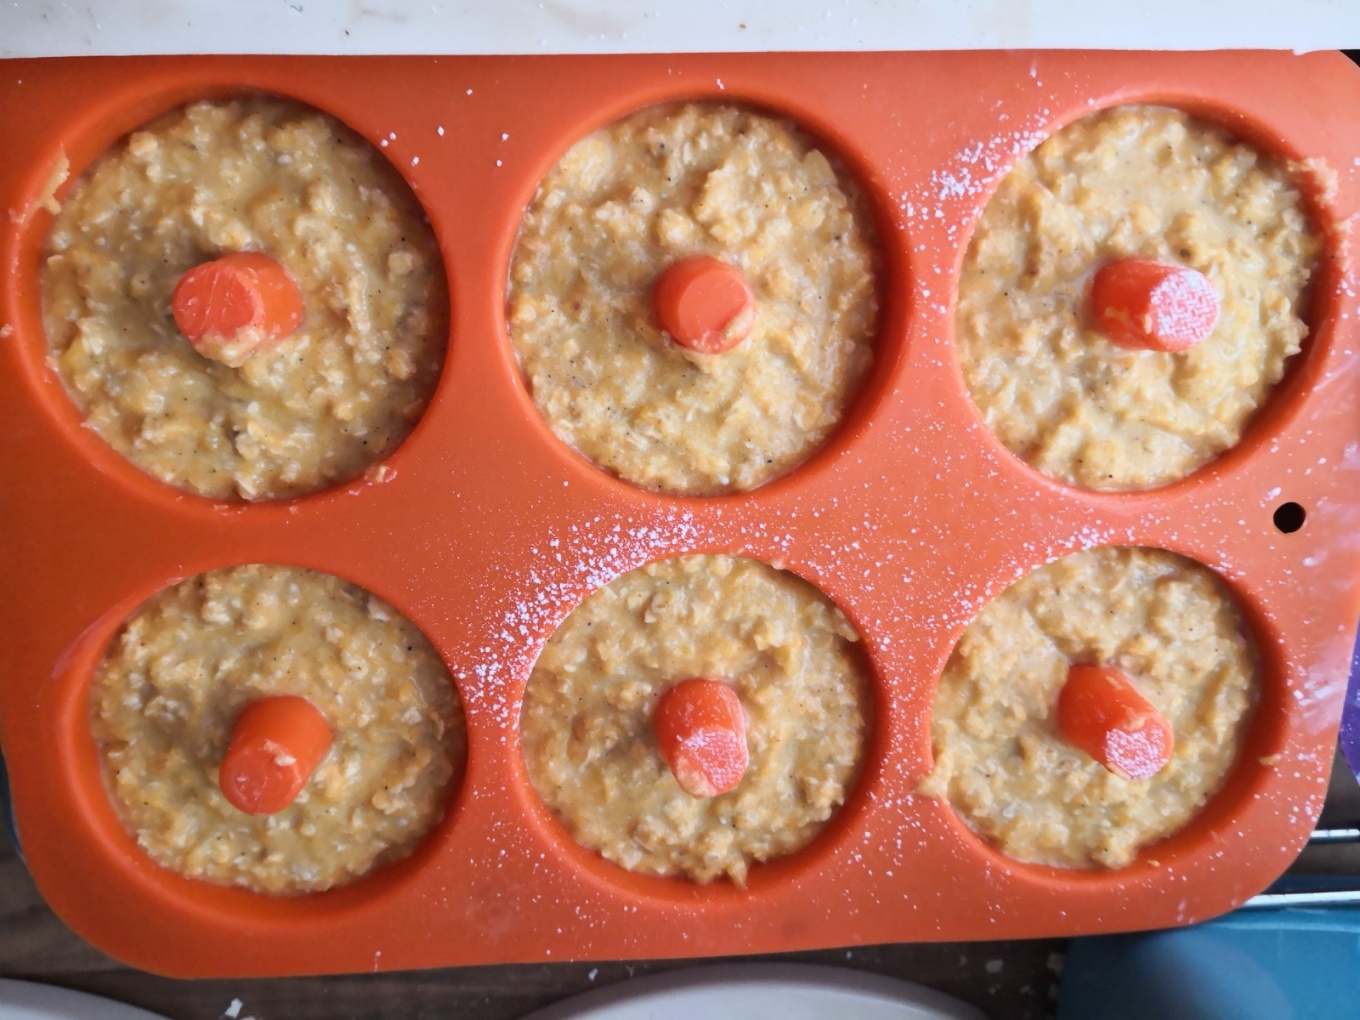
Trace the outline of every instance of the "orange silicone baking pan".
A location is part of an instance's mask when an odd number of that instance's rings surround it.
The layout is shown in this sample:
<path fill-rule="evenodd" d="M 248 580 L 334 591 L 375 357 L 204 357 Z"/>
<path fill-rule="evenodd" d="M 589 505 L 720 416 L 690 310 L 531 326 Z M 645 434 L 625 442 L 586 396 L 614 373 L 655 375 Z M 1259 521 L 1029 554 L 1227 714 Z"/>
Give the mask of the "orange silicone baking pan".
<path fill-rule="evenodd" d="M 74 930 L 126 962 L 173 975 L 276 975 L 537 960 L 697 956 L 899 941 L 1047 936 L 1186 924 L 1230 909 L 1267 885 L 1295 857 L 1323 802 L 1356 620 L 1360 555 L 1360 302 L 1347 228 L 1360 205 L 1360 74 L 1341 55 L 973 52 L 635 57 L 337 58 L 233 57 L 33 60 L 0 63 L 0 468 L 0 730 L 27 860 L 43 895 Z M 422 200 L 444 251 L 452 304 L 450 350 L 437 393 L 417 429 L 380 471 L 336 490 L 276 504 L 221 504 L 184 494 L 142 475 L 85 428 L 45 360 L 39 286 L 41 244 L 51 219 L 41 199 L 65 160 L 75 176 L 126 132 L 188 99 L 259 91 L 289 96 L 331 113 L 382 148 Z M 842 156 L 870 194 L 882 232 L 884 309 L 875 373 L 841 429 L 800 469 L 752 493 L 679 499 L 640 491 L 597 470 L 556 440 L 534 411 L 506 340 L 506 273 L 520 217 L 543 174 L 577 138 L 643 105 L 684 97 L 750 104 L 794 119 Z M 1010 165 L 1058 127 L 1100 107 L 1143 100 L 1181 106 L 1295 162 L 1326 242 L 1305 349 L 1239 446 L 1182 482 L 1143 494 L 1090 493 L 1045 480 L 1007 452 L 982 423 L 964 387 L 951 338 L 957 274 L 976 216 Z M 91 670 L 123 619 L 154 591 L 210 568 L 250 562 L 290 563 L 338 574 L 391 601 L 426 633 L 449 664 L 467 706 L 468 771 L 444 821 L 412 858 L 339 891 L 284 899 L 183 879 L 150 863 L 120 826 L 102 784 L 87 712 Z M 780 564 L 818 584 L 859 627 L 873 667 L 876 717 L 865 770 L 846 807 L 806 851 L 753 869 L 747 888 L 632 875 L 577 846 L 529 787 L 519 748 L 519 703 L 533 661 L 558 622 L 593 589 L 645 561 L 696 551 L 729 552 Z M 1057 555 L 1107 543 L 1170 548 L 1217 570 L 1243 603 L 1265 660 L 1263 698 L 1232 778 L 1187 828 L 1119 871 L 1071 871 L 1014 863 L 988 847 L 942 804 L 913 792 L 930 763 L 930 712 L 936 680 L 964 625 L 1007 584 Z M 1302 507 L 1304 526 L 1286 535 L 1272 521 L 1282 503 Z"/>

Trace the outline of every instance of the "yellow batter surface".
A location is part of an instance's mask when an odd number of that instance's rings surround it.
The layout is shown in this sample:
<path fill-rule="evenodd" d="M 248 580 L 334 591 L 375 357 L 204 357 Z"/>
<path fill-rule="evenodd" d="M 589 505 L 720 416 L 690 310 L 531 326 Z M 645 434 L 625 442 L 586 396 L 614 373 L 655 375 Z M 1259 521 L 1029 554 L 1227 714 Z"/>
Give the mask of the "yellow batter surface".
<path fill-rule="evenodd" d="M 736 107 L 692 104 L 645 109 L 576 143 L 545 178 L 527 211 L 513 257 L 507 300 L 511 343 L 536 406 L 557 436 L 599 466 L 641 487 L 676 494 L 712 494 L 751 489 L 794 468 L 829 436 L 857 392 L 872 363 L 878 312 L 876 231 L 866 201 L 844 168 L 817 149 L 811 139 L 789 123 Z M 695 254 L 713 256 L 740 268 L 754 294 L 757 308 L 753 334 L 733 351 L 719 355 L 697 354 L 673 343 L 652 314 L 652 287 L 667 266 Z"/>
<path fill-rule="evenodd" d="M 699 555 L 658 562 L 623 575 L 587 598 L 564 622 L 547 643 L 530 677 L 520 718 L 525 761 L 534 786 L 580 843 L 630 870 L 709 881 L 723 875 L 742 885 L 752 863 L 788 855 L 809 843 L 845 799 L 859 771 L 872 713 L 868 676 L 856 633 L 843 614 L 812 586 L 790 574 L 747 558 Z M 750 765 L 738 787 L 715 798 L 694 798 L 682 791 L 658 752 L 651 721 L 659 696 L 672 684 L 693 677 L 726 680 L 738 691 L 746 717 Z"/>
<path fill-rule="evenodd" d="M 1008 175 L 980 218 L 965 259 L 958 294 L 956 333 L 963 376 L 984 420 L 1007 448 L 1053 479 L 1094 489 L 1124 490 L 1157 487 L 1183 477 L 1236 444 L 1304 341 L 1307 286 L 1315 270 L 1321 244 L 1287 166 L 1215 128 L 1168 108 L 1137 106 L 1107 110 L 1067 126 L 1042 144 Z M 1194 349 L 1180 354 L 1126 350 L 1091 328 L 1087 300 L 1093 275 L 1106 262 L 1126 257 L 1151 259 L 1194 268 L 1208 277 L 1220 301 L 1220 317 L 1214 332 Z"/>
<path fill-rule="evenodd" d="M 466 738 L 460 701 L 442 660 L 426 638 L 391 606 L 339 578 L 296 568 L 256 565 L 214 570 L 173 586 L 144 603 L 118 634 L 98 669 L 92 691 L 92 726 L 101 750 L 106 786 L 128 831 L 157 863 L 190 877 L 277 894 L 314 892 L 349 883 L 376 868 L 408 856 L 441 818 L 466 755 Z M 239 711 L 251 700 L 280 693 L 305 697 L 323 713 L 334 732 L 334 745 L 293 804 L 272 816 L 249 816 L 230 805 L 218 787 L 218 768 Z"/>
<path fill-rule="evenodd" d="M 947 800 L 976 831 L 1017 860 L 1071 867 L 1127 865 L 1140 849 L 1182 828 L 1220 787 L 1237 759 L 1260 688 L 1260 666 L 1247 626 L 1233 598 L 1213 573 L 1189 560 L 1164 551 L 1136 548 L 1104 548 L 1069 555 L 1040 568 L 1003 592 L 967 628 L 947 663 L 935 700 L 932 725 L 934 769 L 919 787 L 924 794 Z M 1168 764 L 1148 780 L 1122 780 L 1065 740 L 1057 728 L 1056 702 L 1070 665 L 1091 662 L 1118 667 L 1173 727 L 1175 748 Z"/>
<path fill-rule="evenodd" d="M 66 199 L 48 237 L 42 285 L 51 363 L 90 426 L 117 451 L 157 479 L 211 498 L 261 500 L 293 496 L 352 479 L 390 452 L 410 431 L 434 390 L 447 342 L 447 291 L 440 254 L 430 228 L 405 182 L 370 145 L 333 119 L 297 104 L 258 98 L 187 106 L 138 131 L 100 160 Z M 235 367 L 201 356 L 178 331 L 171 315 L 171 294 L 182 273 L 201 263 L 236 250 L 264 251 L 285 267 L 302 291 L 306 315 L 300 330 L 276 348 L 256 353 Z"/>

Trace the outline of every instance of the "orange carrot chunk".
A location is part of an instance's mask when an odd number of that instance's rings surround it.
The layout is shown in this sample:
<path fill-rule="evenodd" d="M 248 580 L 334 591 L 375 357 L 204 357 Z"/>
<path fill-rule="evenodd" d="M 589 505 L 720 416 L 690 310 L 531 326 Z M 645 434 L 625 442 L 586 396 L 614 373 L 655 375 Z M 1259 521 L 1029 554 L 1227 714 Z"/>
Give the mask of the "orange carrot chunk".
<path fill-rule="evenodd" d="M 266 254 L 255 252 L 235 252 L 196 266 L 182 275 L 172 295 L 172 313 L 179 331 L 204 355 L 235 365 L 257 351 L 271 347 L 297 330 L 304 317 L 303 299 L 297 285 L 282 266 Z"/>
<path fill-rule="evenodd" d="M 675 263 L 666 270 L 656 285 L 653 294 L 654 311 L 661 326 L 678 344 L 700 353 L 715 354 L 730 350 L 747 338 L 753 329 L 755 318 L 755 306 L 753 294 L 737 268 L 709 256 L 697 256 Z"/>
<path fill-rule="evenodd" d="M 1116 775 L 1133 780 L 1147 779 L 1162 769 L 1172 755 L 1174 736 L 1170 724 L 1140 693 L 1120 670 L 1106 666 L 1084 664 L 1071 666 L 1059 696 L 1058 719 L 1060 731 L 1067 740 Z"/>
<path fill-rule="evenodd" d="M 247 705 L 236 719 L 228 748 L 219 768 L 219 785 L 226 799 L 239 810 L 252 815 L 274 814 L 289 806 L 305 786 L 331 747 L 333 734 L 324 716 L 307 699 L 290 695 L 264 697 Z"/>
<path fill-rule="evenodd" d="M 736 691 L 727 683 L 706 679 L 688 679 L 674 685 L 663 693 L 653 714 L 653 728 L 660 753 L 683 790 L 693 797 L 713 797 L 731 790 L 740 783 L 749 762 L 743 709 Z"/>
<path fill-rule="evenodd" d="M 1212 285 L 1204 275 L 1193 269 L 1149 260 L 1125 259 L 1106 264 L 1096 274 L 1091 291 L 1092 311 L 1097 328 L 1115 343 L 1128 348 L 1173 352 L 1188 350 L 1208 337 L 1217 323 L 1219 312 L 1218 301 Z"/>

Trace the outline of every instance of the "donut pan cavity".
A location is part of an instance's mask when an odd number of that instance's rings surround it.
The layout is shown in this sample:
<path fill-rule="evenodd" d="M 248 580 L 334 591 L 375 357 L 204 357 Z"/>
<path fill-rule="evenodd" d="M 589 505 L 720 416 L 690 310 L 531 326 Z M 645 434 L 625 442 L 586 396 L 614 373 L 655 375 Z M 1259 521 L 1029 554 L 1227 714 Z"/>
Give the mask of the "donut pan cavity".
<path fill-rule="evenodd" d="M 1360 309 L 1344 223 L 1360 206 L 1360 75 L 1338 54 L 961 53 L 518 58 L 144 58 L 0 62 L 0 262 L 0 528 L 0 728 L 27 858 L 44 895 L 71 926 L 109 953 L 142 967 L 183 976 L 297 974 L 513 961 L 690 956 L 911 940 L 1024 937 L 1175 925 L 1216 915 L 1258 892 L 1291 861 L 1322 805 L 1357 609 L 1360 441 Z M 278 504 L 218 504 L 165 487 L 123 461 L 81 424 L 45 359 L 39 295 L 40 248 L 51 219 L 39 199 L 62 158 L 76 175 L 127 131 L 189 99 L 258 91 L 299 99 L 337 117 L 379 147 L 416 190 L 441 243 L 450 285 L 451 335 L 443 377 L 421 424 L 377 472 L 334 490 Z M 505 278 L 519 219 L 541 176 L 576 138 L 643 105 L 680 98 L 748 104 L 789 116 L 838 153 L 863 183 L 880 222 L 884 306 L 877 367 L 843 427 L 806 465 L 754 493 L 677 499 L 641 491 L 604 475 L 564 447 L 538 418 L 516 372 L 504 331 Z M 953 357 L 953 303 L 959 265 L 975 218 L 1008 167 L 1056 128 L 1090 111 L 1127 101 L 1163 101 L 1211 118 L 1295 161 L 1327 239 L 1306 349 L 1240 446 L 1186 480 L 1145 494 L 1094 494 L 1047 481 L 1009 455 L 978 420 Z M 468 768 L 446 818 L 414 856 L 342 890 L 282 899 L 182 879 L 152 864 L 123 831 L 104 792 L 88 720 L 90 673 L 119 624 L 152 592 L 207 569 L 246 562 L 287 563 L 335 573 L 387 599 L 421 628 L 448 662 L 467 710 Z M 786 860 L 755 867 L 746 889 L 632 875 L 576 846 L 528 785 L 518 743 L 519 699 L 541 645 L 575 604 L 614 576 L 655 559 L 699 551 L 735 553 L 782 565 L 818 585 L 859 628 L 873 677 L 875 716 L 864 773 L 845 807 L 810 847 Z M 1055 556 L 1096 545 L 1165 547 L 1216 569 L 1241 600 L 1263 653 L 1265 690 L 1239 764 L 1228 783 L 1189 827 L 1119 871 L 1074 872 L 1014 863 L 980 842 L 948 807 L 912 792 L 930 764 L 930 711 L 936 679 L 964 625 L 1007 584 Z M 1303 527 L 1283 534 L 1273 517 L 1289 501 L 1304 508 Z"/>

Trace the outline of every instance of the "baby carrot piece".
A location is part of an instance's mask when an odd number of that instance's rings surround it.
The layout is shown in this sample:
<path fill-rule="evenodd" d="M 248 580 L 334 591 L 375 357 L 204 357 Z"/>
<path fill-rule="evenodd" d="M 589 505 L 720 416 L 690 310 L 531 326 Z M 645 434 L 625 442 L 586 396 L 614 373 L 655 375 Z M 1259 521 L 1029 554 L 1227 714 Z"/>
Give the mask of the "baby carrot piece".
<path fill-rule="evenodd" d="M 1175 739 L 1170 724 L 1138 691 L 1124 673 L 1112 667 L 1084 664 L 1071 666 L 1059 696 L 1058 707 L 1059 728 L 1066 739 L 1116 775 L 1133 780 L 1147 779 L 1164 767 L 1170 759 Z"/>
<path fill-rule="evenodd" d="M 289 806 L 305 786 L 331 746 L 333 734 L 324 716 L 306 699 L 291 695 L 264 697 L 247 705 L 236 719 L 228 748 L 219 768 L 219 785 L 226 799 L 239 810 L 252 815 L 274 814 Z"/>
<path fill-rule="evenodd" d="M 1166 352 L 1180 352 L 1190 349 L 1208 336 L 1217 324 L 1219 306 L 1213 287 L 1204 275 L 1190 268 L 1141 259 L 1125 259 L 1108 263 L 1097 272 L 1092 287 L 1092 312 L 1097 327 L 1112 341 L 1125 347 Z"/>
<path fill-rule="evenodd" d="M 709 256 L 697 256 L 675 263 L 666 270 L 656 285 L 653 295 L 654 309 L 660 324 L 676 343 L 700 353 L 715 354 L 730 350 L 747 338 L 753 329 L 755 317 L 754 297 L 740 271 L 732 266 Z"/>
<path fill-rule="evenodd" d="M 713 797 L 733 789 L 741 781 L 749 761 L 743 709 L 736 691 L 727 683 L 705 679 L 688 679 L 674 685 L 663 693 L 654 711 L 653 726 L 660 753 L 683 790 L 693 797 Z"/>
<path fill-rule="evenodd" d="M 237 366 L 251 354 L 284 339 L 301 325 L 304 310 L 301 292 L 285 269 L 268 255 L 256 252 L 235 252 L 197 266 L 182 275 L 172 294 L 172 313 L 180 332 L 204 355 Z"/>

